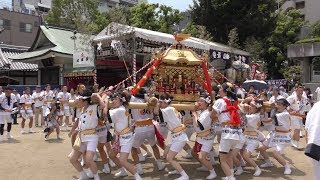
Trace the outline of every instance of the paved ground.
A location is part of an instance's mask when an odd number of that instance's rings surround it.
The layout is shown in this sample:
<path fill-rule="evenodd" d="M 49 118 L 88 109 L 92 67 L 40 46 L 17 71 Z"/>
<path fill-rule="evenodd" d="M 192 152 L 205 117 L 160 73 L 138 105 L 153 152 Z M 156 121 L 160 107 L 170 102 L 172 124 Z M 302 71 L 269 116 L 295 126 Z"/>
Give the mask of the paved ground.
<path fill-rule="evenodd" d="M 71 148 L 69 139 L 66 132 L 63 132 L 61 136 L 64 139 L 60 140 L 54 139 L 56 134 L 52 134 L 51 139 L 47 142 L 43 140 L 44 136 L 40 128 L 33 128 L 38 133 L 20 135 L 20 125 L 14 125 L 12 135 L 14 136 L 14 140 L 6 141 L 4 143 L 0 143 L 0 159 L 1 163 L 0 168 L 1 180 L 69 180 L 77 179 L 78 174 L 69 162 L 67 156 L 70 152 Z M 273 159 L 271 160 L 275 163 L 276 167 L 268 169 L 264 169 L 262 175 L 259 177 L 252 177 L 253 168 L 245 168 L 245 173 L 236 179 L 242 180 L 251 179 L 261 180 L 266 179 L 309 180 L 313 179 L 312 176 L 310 160 L 303 154 L 303 151 L 293 150 L 290 146 L 286 151 L 287 157 L 292 158 L 293 163 L 291 164 L 293 172 L 292 175 L 286 176 L 283 175 L 283 168 Z M 143 165 L 145 173 L 142 177 L 144 179 L 172 179 L 177 178 L 177 176 L 169 177 L 165 172 L 161 172 L 154 170 L 153 165 L 154 162 L 152 158 L 148 158 L 146 162 Z M 198 163 L 190 160 L 181 159 L 184 152 L 179 155 L 178 159 L 186 171 L 190 175 L 190 179 L 204 179 L 209 173 L 198 172 L 194 169 L 200 166 Z M 118 170 L 114 168 L 111 175 L 106 175 L 99 171 L 101 179 L 114 179 L 113 175 Z M 222 172 L 218 164 L 215 168 L 218 175 L 218 180 L 222 176 Z M 101 162 L 97 162 L 101 171 L 102 167 Z M 133 179 L 132 175 L 123 179 Z M 262 164 L 262 162 L 257 163 Z"/>

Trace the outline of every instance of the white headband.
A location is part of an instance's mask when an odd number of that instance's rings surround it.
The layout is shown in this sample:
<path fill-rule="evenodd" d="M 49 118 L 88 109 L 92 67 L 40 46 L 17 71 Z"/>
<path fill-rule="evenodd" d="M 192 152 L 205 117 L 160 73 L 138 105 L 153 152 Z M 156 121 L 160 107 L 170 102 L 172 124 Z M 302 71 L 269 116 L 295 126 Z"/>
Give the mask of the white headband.
<path fill-rule="evenodd" d="M 80 96 L 79 99 L 84 99 L 84 100 L 89 98 L 91 97 L 85 96 Z"/>
<path fill-rule="evenodd" d="M 206 103 L 210 104 L 211 103 L 211 99 L 209 95 L 207 98 L 201 97 L 200 98 L 200 99 L 205 101 Z"/>
<path fill-rule="evenodd" d="M 252 100 L 250 104 L 256 107 L 257 108 L 261 108 L 262 106 L 262 105 L 257 103 L 253 103 L 253 102 Z"/>
<path fill-rule="evenodd" d="M 120 98 L 121 97 L 119 97 L 121 101 L 123 102 L 127 102 L 126 101 L 125 97 Z"/>
<path fill-rule="evenodd" d="M 161 100 L 162 99 L 158 100 L 161 102 L 170 103 L 171 101 L 170 97 L 169 99 L 165 99 Z"/>

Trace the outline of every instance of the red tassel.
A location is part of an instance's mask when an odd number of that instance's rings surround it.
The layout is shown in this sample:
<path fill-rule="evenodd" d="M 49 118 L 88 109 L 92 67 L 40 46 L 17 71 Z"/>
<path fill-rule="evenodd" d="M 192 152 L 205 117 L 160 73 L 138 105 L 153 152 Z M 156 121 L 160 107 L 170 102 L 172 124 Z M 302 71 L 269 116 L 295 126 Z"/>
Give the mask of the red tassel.
<path fill-rule="evenodd" d="M 195 142 L 195 144 L 193 148 L 193 152 L 198 153 L 201 151 L 202 146 L 203 145 L 197 142 Z"/>
<path fill-rule="evenodd" d="M 156 126 L 154 125 L 155 134 L 158 142 L 158 144 L 163 150 L 165 147 L 165 142 L 164 144 L 165 141 L 162 135 L 158 130 Z"/>

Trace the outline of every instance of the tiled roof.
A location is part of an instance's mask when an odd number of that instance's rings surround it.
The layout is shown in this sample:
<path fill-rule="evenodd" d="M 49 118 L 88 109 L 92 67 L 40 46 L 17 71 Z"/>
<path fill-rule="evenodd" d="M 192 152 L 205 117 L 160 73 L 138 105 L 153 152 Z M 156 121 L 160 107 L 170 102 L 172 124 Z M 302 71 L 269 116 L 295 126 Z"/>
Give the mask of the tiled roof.
<path fill-rule="evenodd" d="M 37 71 L 38 67 L 38 65 L 36 64 L 25 63 L 19 62 L 12 62 L 8 57 L 20 54 L 27 51 L 25 50 L 27 49 L 22 49 L 16 48 L 12 46 L 2 47 L 0 45 L 0 68 L 5 66 L 8 64 L 10 64 L 10 70 L 24 70 L 33 71 Z"/>
<path fill-rule="evenodd" d="M 14 56 L 11 57 L 11 59 L 16 60 L 24 60 L 36 57 L 39 57 L 51 52 L 61 53 L 70 56 L 71 58 L 73 54 L 75 49 L 80 49 L 87 48 L 91 46 L 91 40 L 94 36 L 90 35 L 86 35 L 81 33 L 77 33 L 76 35 L 76 39 L 75 41 L 70 37 L 74 36 L 74 32 L 72 30 L 68 30 L 62 29 L 55 27 L 50 27 L 40 26 L 41 31 L 47 39 L 46 43 L 47 42 L 50 42 L 50 45 L 43 46 L 38 48 L 39 47 L 34 47 L 33 49 L 29 49 L 28 52 L 25 52 L 21 54 Z M 38 41 L 39 35 L 38 35 L 35 41 L 36 42 Z"/>

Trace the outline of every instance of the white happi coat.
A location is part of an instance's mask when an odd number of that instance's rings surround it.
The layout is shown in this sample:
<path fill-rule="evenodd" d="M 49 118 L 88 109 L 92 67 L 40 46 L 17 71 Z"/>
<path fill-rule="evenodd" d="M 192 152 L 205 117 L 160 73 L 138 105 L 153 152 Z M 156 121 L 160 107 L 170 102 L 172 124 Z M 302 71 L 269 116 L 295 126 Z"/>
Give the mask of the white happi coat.
<path fill-rule="evenodd" d="M 188 141 L 188 138 L 185 132 L 183 131 L 175 133 L 172 131 L 176 128 L 182 125 L 181 118 L 182 118 L 180 113 L 174 108 L 170 106 L 169 106 L 165 108 L 160 108 L 160 109 L 162 113 L 163 119 L 167 124 L 169 131 L 171 131 L 171 138 L 169 142 L 169 144 L 177 143 L 185 141 Z"/>
<path fill-rule="evenodd" d="M 33 114 L 32 104 L 34 103 L 34 102 L 31 95 L 23 94 L 20 99 L 20 104 L 24 104 L 27 106 L 24 108 L 22 107 L 20 111 L 23 115 L 24 113 L 27 114 L 31 114 L 29 115 Z"/>
<path fill-rule="evenodd" d="M 129 115 L 126 110 L 124 106 L 120 106 L 120 107 L 112 109 L 109 110 L 110 116 L 114 124 L 114 128 L 116 132 L 120 132 L 125 129 L 129 127 Z M 119 140 L 120 146 L 128 145 L 128 144 L 132 145 L 134 138 L 133 134 L 131 131 L 125 134 L 119 135 Z"/>
<path fill-rule="evenodd" d="M 98 105 L 89 105 L 87 109 L 83 111 L 79 119 L 78 129 L 80 132 L 86 130 L 91 129 L 95 129 L 98 125 L 98 120 L 97 111 L 101 111 L 98 109 Z M 95 134 L 87 135 L 81 135 L 81 141 L 83 142 L 94 141 L 98 141 L 98 136 L 96 132 Z"/>
<path fill-rule="evenodd" d="M 3 108 L 8 110 L 12 110 L 13 108 L 14 103 L 17 102 L 16 99 L 15 95 L 13 94 L 10 95 L 10 101 L 8 105 L 8 99 L 5 95 L 5 93 L 2 93 L 0 96 L 0 103 Z M 0 115 L 11 115 L 11 112 L 7 112 L 0 110 Z"/>

